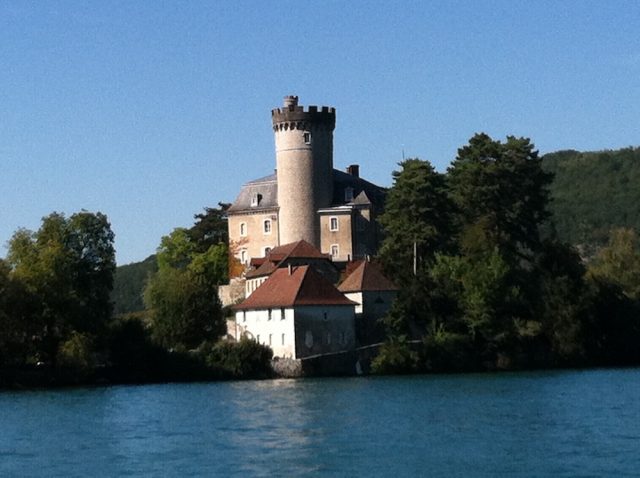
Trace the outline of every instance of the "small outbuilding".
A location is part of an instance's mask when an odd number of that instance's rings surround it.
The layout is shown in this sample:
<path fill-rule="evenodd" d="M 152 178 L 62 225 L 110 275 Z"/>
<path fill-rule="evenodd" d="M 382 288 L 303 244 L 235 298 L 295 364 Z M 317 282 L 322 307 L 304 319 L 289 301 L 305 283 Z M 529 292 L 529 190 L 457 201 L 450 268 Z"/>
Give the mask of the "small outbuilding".
<path fill-rule="evenodd" d="M 348 299 L 331 283 L 309 265 L 290 266 L 275 269 L 269 276 L 246 300 L 234 307 L 238 332 L 272 348 L 275 357 L 298 359 L 315 355 L 352 350 L 355 346 L 355 309 L 356 303 Z"/>
<path fill-rule="evenodd" d="M 346 297 L 356 303 L 356 327 L 358 343 L 362 345 L 378 342 L 384 337 L 383 331 L 379 321 L 389 310 L 398 292 L 397 286 L 385 276 L 378 265 L 367 260 L 363 260 L 345 279 L 338 288 Z"/>

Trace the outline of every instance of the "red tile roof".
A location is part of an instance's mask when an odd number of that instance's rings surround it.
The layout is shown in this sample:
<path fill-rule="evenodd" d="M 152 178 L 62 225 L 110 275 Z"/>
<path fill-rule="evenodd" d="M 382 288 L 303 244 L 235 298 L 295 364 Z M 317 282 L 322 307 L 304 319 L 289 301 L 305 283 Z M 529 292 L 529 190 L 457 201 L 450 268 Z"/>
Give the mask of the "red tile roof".
<path fill-rule="evenodd" d="M 310 267 L 311 266 L 293 266 L 289 268 L 279 268 L 243 302 L 234 308 L 242 310 L 288 307 L 303 305 L 351 305 L 356 304 L 349 300 L 328 281 Z"/>
<path fill-rule="evenodd" d="M 273 248 L 262 261 L 257 269 L 247 272 L 245 276 L 247 278 L 261 277 L 269 275 L 282 263 L 288 259 L 296 258 L 297 259 L 323 259 L 330 260 L 330 255 L 321 253 L 317 248 L 303 240 Z"/>
<path fill-rule="evenodd" d="M 340 285 L 338 288 L 342 293 L 365 291 L 374 291 L 397 290 L 399 289 L 388 279 L 384 276 L 379 266 L 368 261 L 363 261 Z"/>

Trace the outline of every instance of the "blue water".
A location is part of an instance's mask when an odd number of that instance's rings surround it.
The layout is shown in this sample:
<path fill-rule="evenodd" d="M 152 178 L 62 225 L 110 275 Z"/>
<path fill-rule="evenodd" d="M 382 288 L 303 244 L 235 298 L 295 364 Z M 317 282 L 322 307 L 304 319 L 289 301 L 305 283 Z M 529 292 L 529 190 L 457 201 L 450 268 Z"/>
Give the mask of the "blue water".
<path fill-rule="evenodd" d="M 328 379 L 160 385 L 0 393 L 0 477 L 13 476 L 359 476 L 640 476 L 640 370 L 613 370 L 375 378 Z"/>

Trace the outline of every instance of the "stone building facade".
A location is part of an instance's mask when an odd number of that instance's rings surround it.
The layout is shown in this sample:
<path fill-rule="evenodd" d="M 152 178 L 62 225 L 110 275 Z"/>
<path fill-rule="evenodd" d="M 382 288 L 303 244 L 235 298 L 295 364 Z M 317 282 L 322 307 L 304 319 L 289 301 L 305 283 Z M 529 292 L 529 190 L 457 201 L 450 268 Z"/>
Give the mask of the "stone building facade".
<path fill-rule="evenodd" d="M 271 115 L 275 140 L 276 170 L 274 174 L 246 183 L 228 211 L 229 238 L 236 257 L 248 266 L 251 259 L 263 257 L 273 248 L 303 240 L 318 248 L 322 253 L 330 255 L 334 262 L 345 262 L 375 254 L 380 241 L 380 232 L 375 219 L 383 207 L 385 190 L 361 178 L 358 165 L 350 165 L 344 172 L 333 168 L 333 133 L 336 121 L 335 108 L 310 106 L 306 109 L 299 105 L 297 96 L 286 96 L 282 108 L 273 109 Z"/>

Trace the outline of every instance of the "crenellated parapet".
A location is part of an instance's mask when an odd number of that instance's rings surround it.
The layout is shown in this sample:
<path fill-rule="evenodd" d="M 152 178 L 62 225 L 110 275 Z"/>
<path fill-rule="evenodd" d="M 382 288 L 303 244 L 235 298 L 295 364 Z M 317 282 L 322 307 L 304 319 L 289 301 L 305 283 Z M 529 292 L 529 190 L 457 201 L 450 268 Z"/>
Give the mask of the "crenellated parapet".
<path fill-rule="evenodd" d="M 298 96 L 286 96 L 283 108 L 276 108 L 272 110 L 272 122 L 274 131 L 291 130 L 310 130 L 316 127 L 321 127 L 332 131 L 335 127 L 336 116 L 335 115 L 335 108 L 326 106 L 319 107 L 317 106 L 308 106 L 307 110 L 302 106 L 298 106 Z"/>

